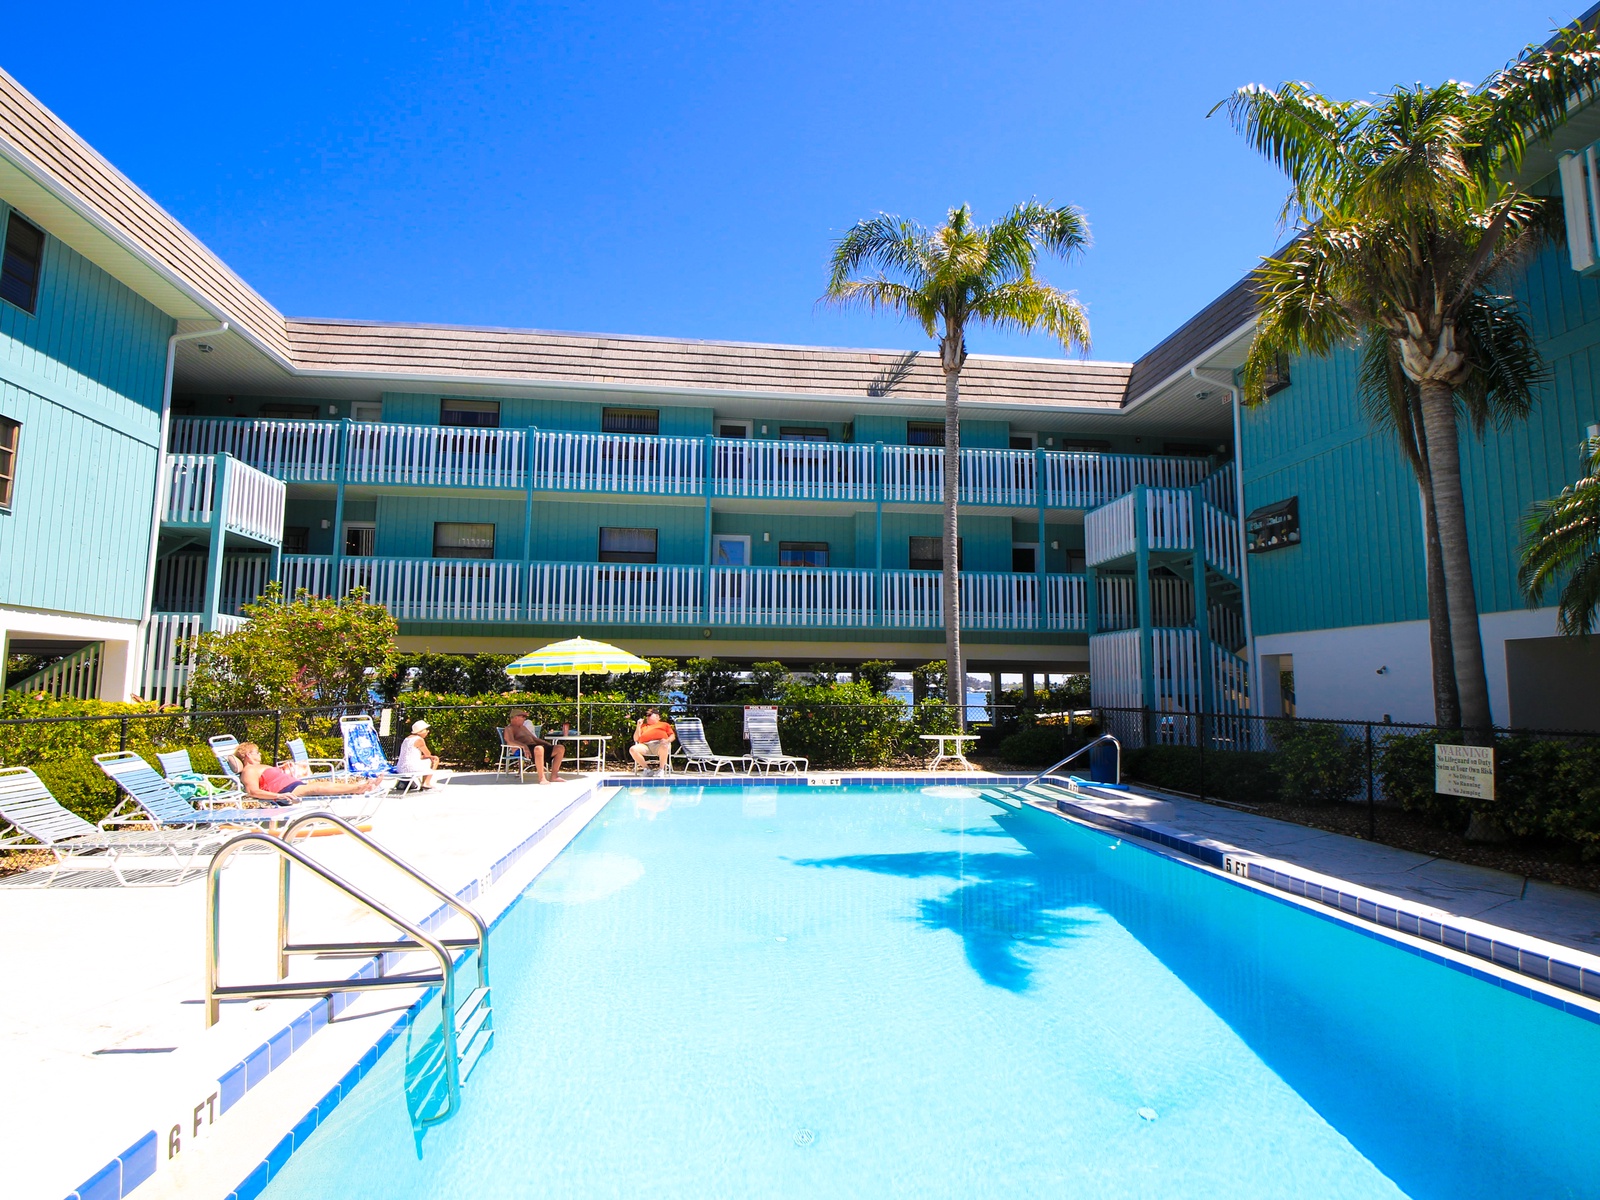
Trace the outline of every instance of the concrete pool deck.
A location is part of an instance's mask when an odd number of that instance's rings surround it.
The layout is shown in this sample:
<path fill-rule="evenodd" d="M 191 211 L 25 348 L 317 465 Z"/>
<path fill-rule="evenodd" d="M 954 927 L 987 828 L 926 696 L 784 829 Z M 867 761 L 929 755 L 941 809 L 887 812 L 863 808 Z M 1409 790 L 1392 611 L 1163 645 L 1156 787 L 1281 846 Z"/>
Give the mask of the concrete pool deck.
<path fill-rule="evenodd" d="M 49 888 L 0 887 L 0 1042 L 6 1086 L 0 1089 L 0 1117 L 11 1151 L 0 1173 L 0 1194 L 18 1200 L 119 1197 L 137 1187 L 138 1196 L 224 1197 L 325 1091 L 324 1075 L 337 1081 L 421 992 L 368 992 L 308 1041 L 314 1052 L 299 1054 L 301 1036 L 294 1037 L 293 1071 L 272 1070 L 223 1117 L 219 1080 L 308 1010 L 308 999 L 225 1002 L 220 1023 L 207 1030 L 204 1017 L 204 877 L 174 886 L 136 888 L 97 886 L 82 876 Z M 589 777 L 544 786 L 466 774 L 433 793 L 389 797 L 372 822 L 372 835 L 453 893 L 472 884 L 564 810 L 571 811 L 472 905 L 488 920 L 510 904 L 540 868 L 577 833 L 611 793 Z M 251 854 L 236 857 L 223 872 L 224 983 L 272 980 L 277 856 Z M 343 838 L 321 837 L 296 843 L 415 920 L 432 911 L 439 901 Z M 295 937 L 399 936 L 317 880 L 294 884 Z M 361 960 L 311 960 L 296 960 L 290 977 L 347 977 Z M 94 1178 L 121 1156 L 130 1160 L 111 1177 Z"/>
<path fill-rule="evenodd" d="M 308 1000 L 227 1003 L 218 1026 L 206 1029 L 203 1010 L 204 880 L 139 889 L 74 884 L 34 890 L 0 885 L 0 948 L 9 967 L 0 978 L 0 1042 L 8 1086 L 0 1090 L 0 1115 L 14 1151 L 0 1176 L 0 1194 L 20 1200 L 98 1200 L 136 1193 L 140 1200 L 223 1200 L 276 1154 L 322 1100 L 360 1077 L 353 1064 L 372 1058 L 421 991 L 358 993 L 324 1025 L 307 1023 Z M 1600 895 L 1549 885 L 1187 799 L 1126 791 L 1119 795 L 1074 798 L 1084 812 L 1174 831 L 1220 850 L 1253 854 L 1591 954 L 1600 946 Z M 639 779 L 614 774 L 541 787 L 490 775 L 465 775 L 435 794 L 391 797 L 374 820 L 372 835 L 450 890 L 478 889 L 472 906 L 491 922 L 603 807 L 618 785 L 695 786 L 699 778 Z M 271 979 L 276 857 L 237 857 L 224 874 L 224 982 Z M 313 855 L 418 919 L 435 908 L 437 900 L 388 874 L 345 838 L 309 842 Z M 388 936 L 343 898 L 313 882 L 295 885 L 296 937 Z M 777 786 L 863 782 L 977 786 L 1001 781 L 993 775 L 814 771 L 811 779 L 737 779 L 738 784 Z M 297 960 L 294 974 L 344 978 L 358 962 Z M 251 1086 L 228 1095 L 221 1081 L 246 1078 Z M 491 885 L 489 869 L 516 858 Z"/>

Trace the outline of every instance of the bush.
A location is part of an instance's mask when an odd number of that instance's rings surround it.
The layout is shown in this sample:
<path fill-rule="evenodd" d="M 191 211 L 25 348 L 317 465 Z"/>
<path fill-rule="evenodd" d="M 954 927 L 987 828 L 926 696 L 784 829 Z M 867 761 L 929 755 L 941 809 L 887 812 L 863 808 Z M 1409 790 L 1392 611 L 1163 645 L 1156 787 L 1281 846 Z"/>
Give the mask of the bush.
<path fill-rule="evenodd" d="M 1278 749 L 1272 765 L 1280 780 L 1280 795 L 1287 802 L 1325 804 L 1348 800 L 1365 788 L 1365 742 L 1352 740 L 1339 725 L 1326 723 L 1290 722 L 1274 729 Z"/>
<path fill-rule="evenodd" d="M 541 727 L 546 737 L 558 732 L 563 722 L 576 726 L 577 708 L 573 697 L 534 693 L 507 693 L 485 696 L 447 695 L 408 693 L 396 710 L 396 730 L 403 736 L 418 717 L 430 722 L 428 744 L 446 763 L 459 769 L 482 769 L 492 766 L 498 759 L 500 742 L 496 729 L 507 725 L 512 708 L 526 709 L 532 723 Z M 600 693 L 591 697 L 586 691 L 583 706 L 583 732 L 610 735 L 609 760 L 625 762 L 635 722 L 644 710 L 617 693 Z M 592 752 L 593 745 L 585 747 L 585 753 Z"/>
<path fill-rule="evenodd" d="M 1209 796 L 1239 804 L 1258 805 L 1276 802 L 1280 797 L 1278 776 L 1272 765 L 1273 754 L 1256 751 L 1208 751 L 1204 755 L 1204 792 Z M 1123 751 L 1122 767 L 1126 779 L 1176 791 L 1199 794 L 1201 781 L 1201 757 L 1197 748 L 1186 746 L 1152 746 Z"/>
<path fill-rule="evenodd" d="M 832 768 L 881 766 L 889 763 L 901 752 L 907 723 L 905 706 L 897 699 L 877 694 L 865 683 L 804 684 L 791 682 L 784 687 L 781 733 L 785 753 L 808 758 L 812 767 Z"/>
<path fill-rule="evenodd" d="M 1461 798 L 1439 794 L 1434 791 L 1435 773 L 1434 747 L 1439 743 L 1460 744 L 1461 736 L 1456 732 L 1427 730 L 1415 733 L 1389 733 L 1378 737 L 1375 749 L 1375 771 L 1386 801 L 1400 805 L 1405 811 L 1418 814 L 1433 824 L 1459 832 L 1465 829 L 1471 814 L 1469 803 Z"/>
<path fill-rule="evenodd" d="M 1055 763 L 1068 754 L 1081 740 L 1072 728 L 1064 724 L 1028 726 L 998 742 L 995 752 L 1002 762 L 1013 765 L 1047 767 Z M 1083 763 L 1083 772 L 1087 772 L 1088 766 L 1086 759 Z"/>
<path fill-rule="evenodd" d="M 860 664 L 853 673 L 854 680 L 865 685 L 878 695 L 887 695 L 893 686 L 893 674 L 897 665 L 891 660 L 869 660 Z"/>

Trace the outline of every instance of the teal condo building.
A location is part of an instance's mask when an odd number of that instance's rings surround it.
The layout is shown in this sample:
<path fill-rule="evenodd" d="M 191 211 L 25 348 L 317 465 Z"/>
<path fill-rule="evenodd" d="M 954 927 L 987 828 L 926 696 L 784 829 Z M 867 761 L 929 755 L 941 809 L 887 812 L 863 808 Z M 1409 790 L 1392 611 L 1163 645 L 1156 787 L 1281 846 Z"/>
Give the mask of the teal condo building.
<path fill-rule="evenodd" d="M 936 354 L 285 317 L 12 79 L 0 72 L 0 628 L 9 652 L 59 660 L 19 686 L 63 694 L 181 699 L 184 643 L 200 630 L 230 628 L 269 581 L 327 596 L 362 588 L 396 616 L 404 650 L 517 652 L 582 632 L 648 655 L 849 664 L 887 657 L 908 665 L 942 657 L 943 381 Z M 1288 363 L 1266 405 L 1242 408 L 1237 377 L 1255 326 L 1251 288 L 1243 280 L 1134 363 L 972 355 L 962 377 L 960 602 L 969 670 L 1030 674 L 1089 670 L 1096 703 L 1170 711 L 1431 720 L 1420 498 L 1410 468 L 1357 402 L 1354 353 Z M 1493 715 L 1503 725 L 1600 724 L 1589 681 L 1600 675 L 1600 649 L 1556 636 L 1553 608 L 1527 608 L 1515 585 L 1515 547 L 1526 508 L 1578 477 L 1580 442 L 1599 423 L 1600 291 L 1594 272 L 1597 113 L 1585 109 L 1529 160 L 1529 177 L 1567 197 L 1568 242 L 1529 263 L 1517 288 L 1552 374 L 1529 421 L 1462 440 Z"/>

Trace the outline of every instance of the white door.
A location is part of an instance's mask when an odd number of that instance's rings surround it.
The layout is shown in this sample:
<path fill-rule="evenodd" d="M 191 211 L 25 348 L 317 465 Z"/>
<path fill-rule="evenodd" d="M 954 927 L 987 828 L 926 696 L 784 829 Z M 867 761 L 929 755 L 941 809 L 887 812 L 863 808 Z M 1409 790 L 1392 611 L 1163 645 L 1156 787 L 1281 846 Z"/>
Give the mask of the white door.
<path fill-rule="evenodd" d="M 712 565 L 718 567 L 747 567 L 751 565 L 751 537 L 747 535 L 715 534 L 712 540 Z"/>

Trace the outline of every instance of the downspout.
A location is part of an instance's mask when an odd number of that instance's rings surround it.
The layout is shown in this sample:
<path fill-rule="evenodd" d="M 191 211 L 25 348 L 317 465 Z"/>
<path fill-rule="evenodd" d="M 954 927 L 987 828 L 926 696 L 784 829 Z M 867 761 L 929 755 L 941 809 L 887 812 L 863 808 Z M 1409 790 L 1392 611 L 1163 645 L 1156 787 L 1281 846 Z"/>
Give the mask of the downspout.
<path fill-rule="evenodd" d="M 168 475 L 165 468 L 170 433 L 172 392 L 174 379 L 177 342 L 196 338 L 218 336 L 231 328 L 226 320 L 214 328 L 174 334 L 168 338 L 158 436 L 157 472 L 147 559 L 147 574 L 137 651 L 137 666 L 134 674 L 136 681 L 142 681 L 144 669 L 144 653 L 153 602 L 154 577 L 156 572 L 160 530 L 165 506 Z"/>
<path fill-rule="evenodd" d="M 1243 480 L 1241 392 L 1235 383 L 1232 371 L 1209 368 L 1191 367 L 1189 374 L 1198 381 L 1227 389 L 1230 395 L 1233 435 L 1235 482 L 1235 501 L 1238 514 L 1236 528 L 1241 575 L 1240 583 L 1247 657 L 1247 677 L 1250 688 L 1250 707 L 1253 714 L 1260 715 L 1262 697 L 1259 659 L 1255 651 L 1251 601 L 1249 562 L 1244 530 L 1245 514 Z"/>

